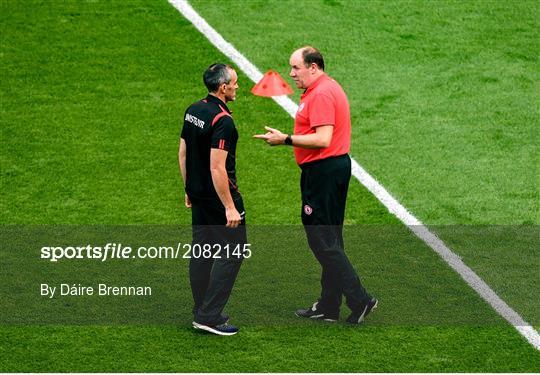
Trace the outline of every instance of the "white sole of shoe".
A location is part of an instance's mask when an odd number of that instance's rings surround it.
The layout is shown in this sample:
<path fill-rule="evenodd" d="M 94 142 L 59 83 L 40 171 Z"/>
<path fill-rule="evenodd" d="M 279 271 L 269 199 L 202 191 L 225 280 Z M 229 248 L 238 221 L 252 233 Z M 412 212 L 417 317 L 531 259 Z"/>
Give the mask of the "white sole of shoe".
<path fill-rule="evenodd" d="M 364 320 L 365 314 L 367 307 L 366 308 L 360 317 L 358 321 L 358 324 L 362 323 Z M 377 308 L 378 304 L 378 300 L 376 300 L 374 306 L 371 308 L 370 313 Z"/>
<path fill-rule="evenodd" d="M 337 322 L 337 319 L 331 319 L 329 318 L 319 319 L 325 315 L 320 314 L 322 315 L 315 315 L 308 318 L 313 319 L 317 319 L 322 320 L 328 322 Z M 307 318 L 305 317 L 304 317 L 295 313 L 295 316 L 303 318 Z"/>
<path fill-rule="evenodd" d="M 193 321 L 192 323 L 193 327 L 193 328 L 203 330 L 217 335 L 226 336 L 230 336 L 234 335 L 239 331 L 235 332 L 222 332 L 215 329 L 209 326 L 204 325 Z"/>

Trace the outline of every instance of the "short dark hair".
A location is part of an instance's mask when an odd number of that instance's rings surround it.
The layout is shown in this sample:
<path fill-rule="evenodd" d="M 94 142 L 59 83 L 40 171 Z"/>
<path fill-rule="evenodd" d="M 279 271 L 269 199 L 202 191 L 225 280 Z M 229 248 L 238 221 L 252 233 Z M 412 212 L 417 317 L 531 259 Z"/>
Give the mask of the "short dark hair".
<path fill-rule="evenodd" d="M 214 63 L 207 68 L 203 75 L 203 81 L 209 92 L 216 92 L 223 83 L 228 84 L 231 80 L 231 75 L 229 70 L 234 70 L 231 66 L 221 63 Z"/>
<path fill-rule="evenodd" d="M 313 63 L 315 63 L 323 72 L 325 68 L 324 59 L 320 51 L 315 48 L 310 46 L 307 46 L 303 48 L 302 52 L 302 56 L 304 63 L 305 66 L 308 67 Z"/>

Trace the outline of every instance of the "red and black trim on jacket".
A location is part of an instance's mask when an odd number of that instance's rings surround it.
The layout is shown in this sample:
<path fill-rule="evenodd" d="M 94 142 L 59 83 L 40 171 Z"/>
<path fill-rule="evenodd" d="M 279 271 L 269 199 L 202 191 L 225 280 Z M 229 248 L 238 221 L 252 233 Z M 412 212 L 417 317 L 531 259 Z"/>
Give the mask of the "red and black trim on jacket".
<path fill-rule="evenodd" d="M 210 168 L 210 153 L 212 148 L 227 151 L 226 166 L 230 188 L 234 198 L 238 193 L 235 169 L 235 158 L 238 135 L 232 115 L 226 104 L 218 98 L 210 94 L 207 97 L 189 106 L 185 113 L 181 137 L 185 140 L 187 148 L 186 163 L 186 191 L 191 198 L 198 199 L 216 199 L 217 195 L 213 185 Z"/>

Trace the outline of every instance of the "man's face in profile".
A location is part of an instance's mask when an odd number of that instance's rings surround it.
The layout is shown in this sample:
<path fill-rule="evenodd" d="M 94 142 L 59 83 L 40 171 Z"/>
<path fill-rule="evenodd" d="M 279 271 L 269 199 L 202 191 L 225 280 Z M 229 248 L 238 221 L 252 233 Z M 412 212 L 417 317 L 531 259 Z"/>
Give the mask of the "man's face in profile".
<path fill-rule="evenodd" d="M 237 74 L 234 70 L 230 69 L 229 71 L 231 76 L 231 79 L 229 83 L 225 85 L 224 93 L 225 95 L 226 102 L 233 101 L 235 100 L 236 96 L 236 92 L 238 88 L 238 81 L 237 83 L 238 78 Z"/>
<path fill-rule="evenodd" d="M 309 87 L 310 81 L 310 68 L 307 68 L 304 63 L 301 50 L 297 50 L 291 55 L 290 62 L 291 69 L 289 74 L 299 89 L 305 89 Z"/>

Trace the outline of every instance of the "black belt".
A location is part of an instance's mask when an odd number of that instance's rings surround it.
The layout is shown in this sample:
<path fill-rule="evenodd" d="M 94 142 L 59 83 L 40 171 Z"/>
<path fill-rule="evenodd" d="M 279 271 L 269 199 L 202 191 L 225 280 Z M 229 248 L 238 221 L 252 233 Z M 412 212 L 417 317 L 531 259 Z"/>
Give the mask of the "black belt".
<path fill-rule="evenodd" d="M 336 156 L 331 156 L 326 158 L 304 163 L 299 165 L 302 170 L 315 166 L 322 164 L 327 161 L 343 159 L 349 157 L 349 155 L 347 154 L 344 154 Z"/>

